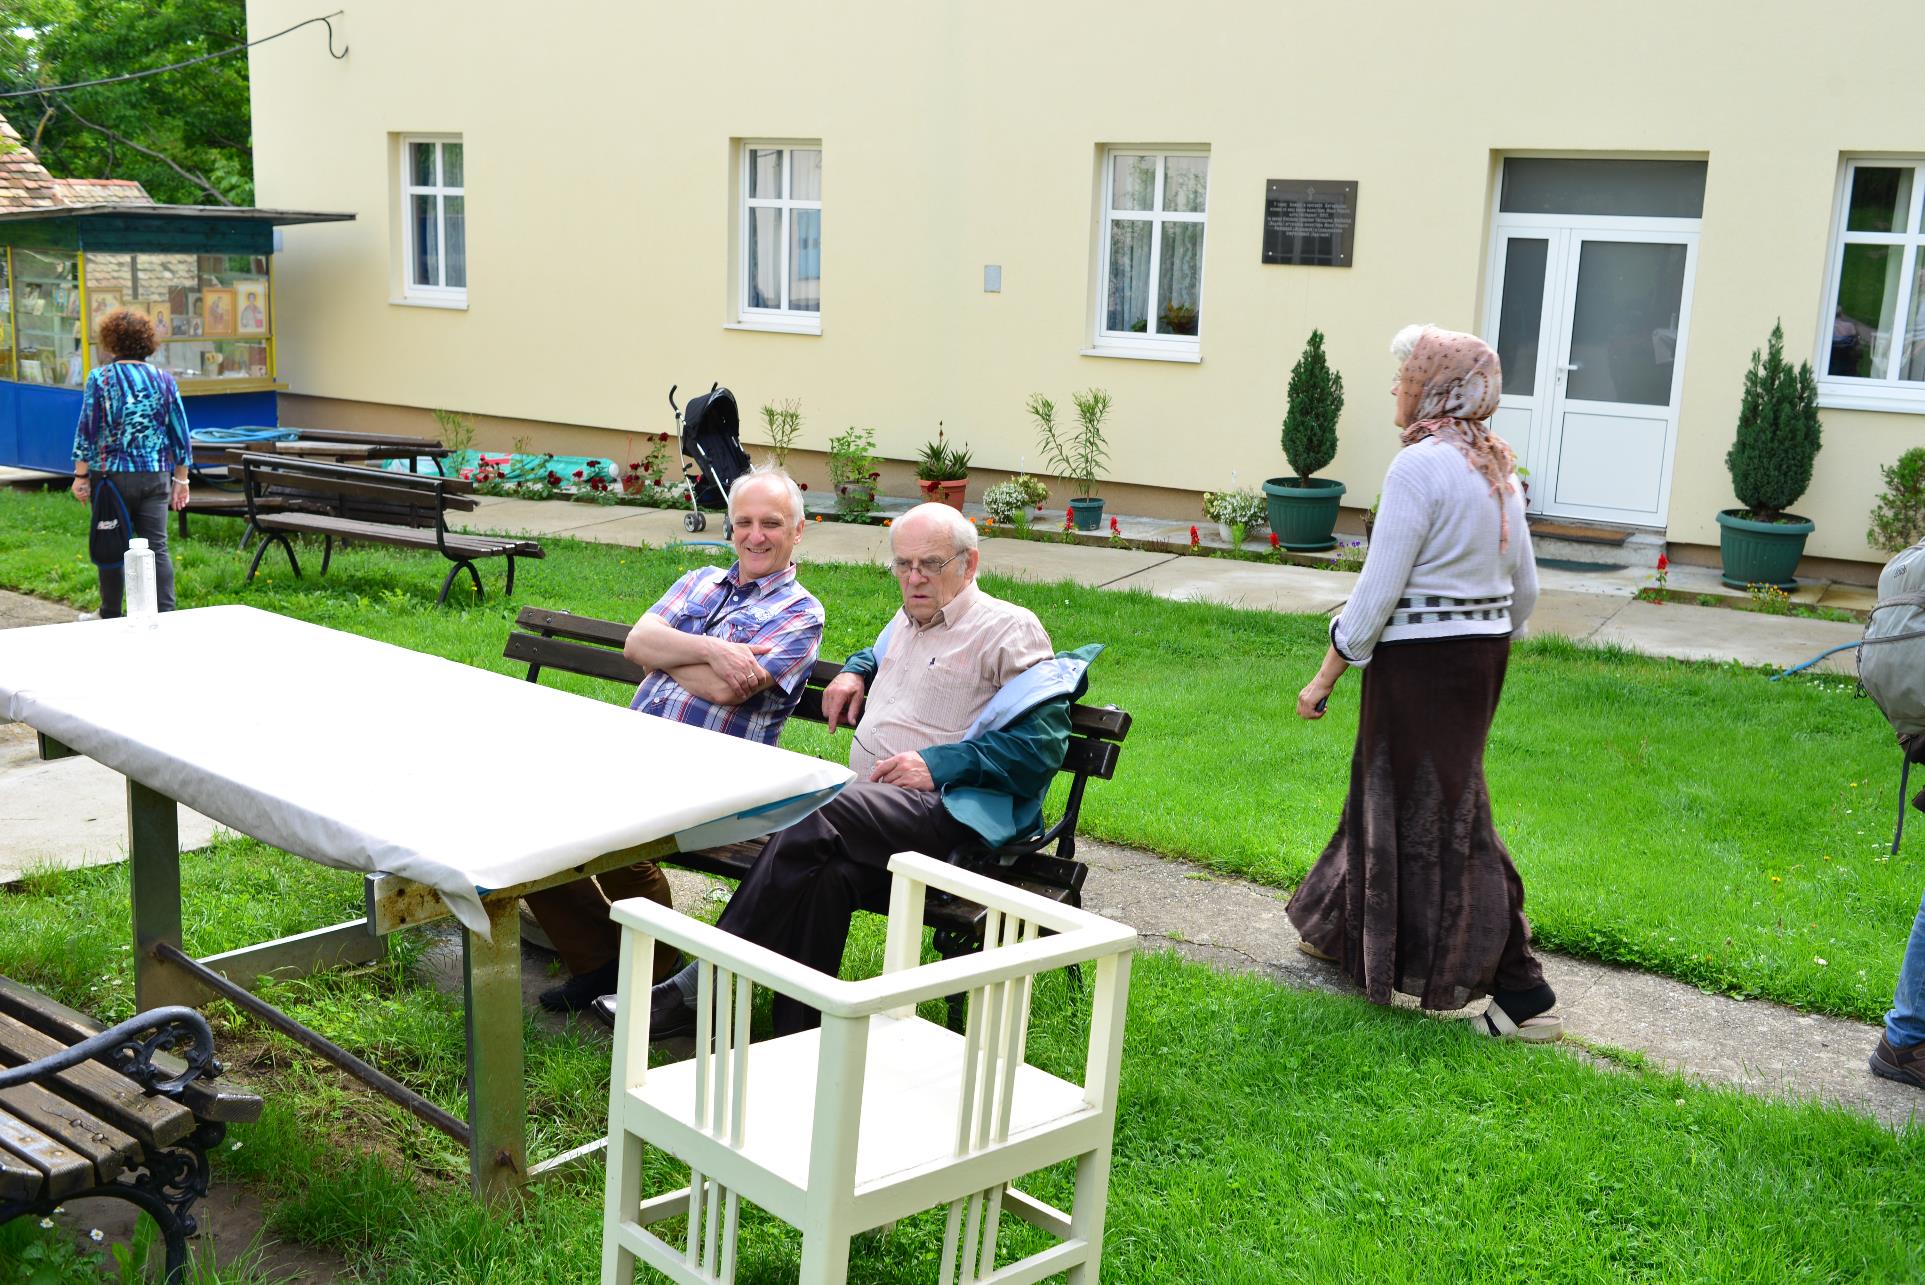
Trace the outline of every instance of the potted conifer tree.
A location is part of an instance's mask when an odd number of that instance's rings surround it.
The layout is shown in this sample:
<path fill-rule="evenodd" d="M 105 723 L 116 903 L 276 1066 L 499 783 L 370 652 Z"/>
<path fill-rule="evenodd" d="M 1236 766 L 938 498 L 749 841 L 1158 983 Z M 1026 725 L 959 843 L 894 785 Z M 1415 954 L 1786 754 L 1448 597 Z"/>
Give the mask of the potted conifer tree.
<path fill-rule="evenodd" d="M 1344 401 L 1342 376 L 1328 367 L 1321 330 L 1313 330 L 1289 380 L 1287 414 L 1282 426 L 1281 445 L 1295 477 L 1270 478 L 1263 483 L 1271 530 L 1283 548 L 1295 551 L 1325 550 L 1335 546 L 1334 529 L 1345 487 L 1340 481 L 1311 476 L 1334 458 L 1337 442 L 1337 427 Z"/>
<path fill-rule="evenodd" d="M 1787 511 L 1808 489 L 1821 440 L 1815 379 L 1809 361 L 1794 370 L 1784 358 L 1782 324 L 1775 324 L 1765 352 L 1754 351 L 1745 381 L 1735 440 L 1726 457 L 1735 494 L 1743 507 L 1718 512 L 1723 582 L 1733 588 L 1765 583 L 1787 591 L 1796 587 L 1795 572 L 1814 523 Z"/>

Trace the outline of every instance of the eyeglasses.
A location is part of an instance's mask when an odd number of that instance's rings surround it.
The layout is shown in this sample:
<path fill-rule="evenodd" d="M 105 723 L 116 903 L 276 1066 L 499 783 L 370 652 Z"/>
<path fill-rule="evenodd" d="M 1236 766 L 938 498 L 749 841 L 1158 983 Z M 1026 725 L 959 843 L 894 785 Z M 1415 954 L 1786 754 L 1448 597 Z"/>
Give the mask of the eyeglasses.
<path fill-rule="evenodd" d="M 967 549 L 942 560 L 928 559 L 913 561 L 902 559 L 893 559 L 889 565 L 891 572 L 899 579 L 906 579 L 913 570 L 926 579 L 934 579 L 941 575 L 951 563 L 966 555 Z"/>

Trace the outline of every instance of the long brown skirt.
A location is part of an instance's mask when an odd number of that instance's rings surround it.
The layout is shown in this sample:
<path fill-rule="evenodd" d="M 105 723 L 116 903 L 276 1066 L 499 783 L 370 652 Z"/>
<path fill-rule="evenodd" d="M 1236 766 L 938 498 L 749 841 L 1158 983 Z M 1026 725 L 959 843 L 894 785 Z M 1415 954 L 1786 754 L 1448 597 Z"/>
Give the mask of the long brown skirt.
<path fill-rule="evenodd" d="M 1336 833 L 1287 906 L 1289 917 L 1306 942 L 1334 957 L 1374 1002 L 1389 1003 L 1393 991 L 1416 996 L 1426 1009 L 1453 1010 L 1495 990 L 1525 990 L 1543 982 L 1542 970 L 1531 952 L 1520 876 L 1494 829 L 1482 757 L 1506 671 L 1510 639 L 1496 636 L 1380 645 L 1363 675 L 1361 712 L 1346 801 Z"/>

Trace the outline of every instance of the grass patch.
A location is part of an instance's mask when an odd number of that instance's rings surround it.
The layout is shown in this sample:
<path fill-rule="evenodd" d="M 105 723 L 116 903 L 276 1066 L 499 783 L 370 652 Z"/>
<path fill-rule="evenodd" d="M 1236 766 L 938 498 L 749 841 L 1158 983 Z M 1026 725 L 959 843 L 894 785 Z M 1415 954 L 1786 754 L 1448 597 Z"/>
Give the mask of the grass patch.
<path fill-rule="evenodd" d="M 1843 1110 L 1772 1103 L 1639 1068 L 1598 1070 L 1575 1056 L 1478 1040 L 1459 1027 L 1349 999 L 1291 991 L 1153 954 L 1138 961 L 1125 1051 L 1104 1275 L 1117 1283 L 1420 1280 L 1828 1281 L 1917 1279 L 1925 1264 L 1914 1230 L 1925 1216 L 1925 1129 L 1894 1133 Z M 266 1191 L 272 1232 L 342 1254 L 368 1279 L 403 1285 L 463 1280 L 515 1285 L 594 1279 L 600 1244 L 600 1168 L 532 1189 L 518 1219 L 483 1212 L 466 1193 L 465 1158 L 448 1141 L 232 1010 L 214 1006 L 223 1056 L 269 1100 L 262 1122 L 234 1130 L 216 1171 Z M 430 935 L 398 934 L 396 961 L 272 987 L 273 1001 L 454 1109 L 461 1109 L 459 999 L 423 984 L 412 967 Z M 53 875 L 0 901 L 0 970 L 109 1018 L 127 1007 L 124 866 Z M 320 922 L 352 905 L 357 880 L 238 840 L 184 858 L 189 948 L 200 954 L 264 937 L 285 915 Z M 591 1139 L 604 1129 L 609 1047 L 597 1027 L 528 1031 L 531 1149 L 536 1157 Z M 930 1280 L 940 1245 L 941 1221 L 926 1214 L 859 1242 L 850 1280 L 877 1284 Z M 1079 1062 L 1087 1006 L 1057 977 L 1040 987 L 1031 1059 L 1062 1074 Z M 743 1283 L 792 1280 L 797 1241 L 790 1230 L 751 1210 L 743 1234 Z M 880 968 L 882 920 L 860 916 L 845 972 L 865 976 Z M 42 929 L 64 923 L 78 971 L 47 955 Z M 1044 1199 L 1067 1199 L 1068 1174 L 1050 1169 L 1029 1183 Z M 676 1179 L 659 1154 L 650 1153 L 656 1189 Z M 258 877 L 279 889 L 270 899 L 249 884 Z"/>
<path fill-rule="evenodd" d="M 1710 989 L 1873 1021 L 1885 1009 L 1923 879 L 1918 848 L 1885 856 L 1897 765 L 1889 728 L 1846 678 L 1820 676 L 1773 683 L 1759 670 L 1643 657 L 1544 636 L 1518 647 L 1487 757 L 1497 824 L 1527 881 L 1529 913 L 1544 946 L 1664 973 Z M 1092 788 L 1084 812 L 1085 834 L 1179 856 L 1282 887 L 1300 880 L 1333 831 L 1344 792 L 1357 709 L 1357 677 L 1340 685 L 1323 724 L 1299 722 L 1293 696 L 1320 660 L 1325 621 L 1065 585 L 1022 584 L 989 577 L 991 590 L 1035 609 L 1060 645 L 1111 644 L 1094 671 L 1093 699 L 1129 708 L 1137 720 L 1116 780 Z M 447 609 L 432 605 L 445 564 L 435 555 L 359 547 L 341 553 L 325 579 L 290 580 L 271 554 L 263 577 L 244 589 L 234 524 L 203 521 L 177 550 L 183 603 L 244 602 L 494 670 L 519 672 L 499 657 L 515 608 L 499 599 L 500 569 L 486 572 L 492 596 L 479 606 L 459 584 Z M 523 567 L 516 599 L 609 618 L 633 619 L 701 552 L 636 549 L 548 540 L 549 558 Z M 84 510 L 65 496 L 0 492 L 0 584 L 91 607 L 95 577 L 84 557 Z M 870 642 L 899 599 L 881 568 L 810 565 L 804 579 L 830 609 L 823 654 L 837 657 Z M 783 743 L 802 752 L 841 759 L 847 740 L 795 723 Z M 612 684 L 553 675 L 545 680 L 602 699 L 626 699 Z"/>

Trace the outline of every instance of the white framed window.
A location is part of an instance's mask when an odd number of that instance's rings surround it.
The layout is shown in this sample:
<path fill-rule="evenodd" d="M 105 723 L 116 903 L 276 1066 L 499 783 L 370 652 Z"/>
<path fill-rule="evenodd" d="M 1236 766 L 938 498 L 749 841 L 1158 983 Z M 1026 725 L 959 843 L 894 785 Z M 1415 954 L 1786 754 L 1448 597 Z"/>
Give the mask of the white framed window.
<path fill-rule="evenodd" d="M 820 333 L 822 258 L 822 149 L 820 143 L 745 142 L 741 147 L 740 322 L 746 326 Z"/>
<path fill-rule="evenodd" d="M 1841 174 L 1834 220 L 1824 324 L 1820 328 L 1818 360 L 1820 403 L 1830 407 L 1925 412 L 1925 178 L 1925 158 L 1893 159 L 1862 158 L 1846 161 Z"/>
<path fill-rule="evenodd" d="M 1102 175 L 1103 210 L 1094 355 L 1157 356 L 1180 360 L 1197 360 L 1202 317 L 1201 300 L 1209 162 L 1208 152 L 1200 149 L 1159 150 L 1115 147 L 1106 150 Z"/>
<path fill-rule="evenodd" d="M 454 306 L 467 303 L 464 155 L 461 136 L 404 136 L 400 150 L 403 236 L 403 294 L 407 299 Z"/>

